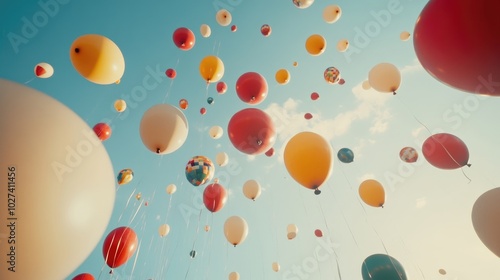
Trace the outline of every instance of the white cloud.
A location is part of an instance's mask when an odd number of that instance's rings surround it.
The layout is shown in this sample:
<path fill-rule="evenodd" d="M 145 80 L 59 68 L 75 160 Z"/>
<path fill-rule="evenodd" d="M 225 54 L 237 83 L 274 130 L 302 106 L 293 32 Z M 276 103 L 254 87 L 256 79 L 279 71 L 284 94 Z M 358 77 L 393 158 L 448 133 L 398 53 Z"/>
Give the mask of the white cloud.
<path fill-rule="evenodd" d="M 416 200 L 416 207 L 417 209 L 425 207 L 425 206 L 427 202 L 425 197 L 421 198 L 420 198 Z"/>
<path fill-rule="evenodd" d="M 401 68 L 400 71 L 402 74 L 407 73 L 409 73 L 424 70 L 423 66 L 422 66 L 417 58 L 415 58 L 412 65 L 407 65 Z"/>

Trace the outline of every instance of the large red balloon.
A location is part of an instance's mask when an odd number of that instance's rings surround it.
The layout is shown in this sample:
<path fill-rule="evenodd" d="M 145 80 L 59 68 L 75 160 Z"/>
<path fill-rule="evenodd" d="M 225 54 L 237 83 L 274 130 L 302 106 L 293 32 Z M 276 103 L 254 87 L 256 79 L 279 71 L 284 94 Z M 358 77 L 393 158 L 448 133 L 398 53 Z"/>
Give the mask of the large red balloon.
<path fill-rule="evenodd" d="M 500 37 L 497 32 L 500 28 L 500 18 L 498 14 L 500 7 L 500 1 L 482 0 L 430 0 L 422 11 L 416 23 L 414 33 L 414 48 L 420 63 L 433 77 L 450 86 L 466 92 L 477 93 L 489 95 L 500 96 Z"/>
<path fill-rule="evenodd" d="M 241 75 L 238 79 L 236 83 L 236 91 L 238 96 L 243 102 L 254 105 L 261 103 L 267 96 L 268 90 L 268 85 L 266 80 L 263 76 L 258 73 L 254 72 L 248 72 Z"/>
<path fill-rule="evenodd" d="M 234 147 L 240 151 L 247 154 L 254 155 L 261 154 L 267 151 L 274 143 L 276 134 L 273 122 L 269 115 L 257 108 L 246 108 L 234 114 L 231 118 L 228 124 L 228 135 Z"/>
<path fill-rule="evenodd" d="M 423 143 L 422 152 L 427 161 L 435 167 L 443 169 L 456 169 L 468 165 L 469 156 L 469 152 L 467 147 L 463 141 L 454 135 L 446 133 L 439 133 L 431 136 Z"/>
<path fill-rule="evenodd" d="M 97 136 L 101 141 L 104 141 L 110 138 L 112 132 L 111 128 L 108 124 L 104 123 L 97 123 L 93 128 L 93 129 Z"/>
<path fill-rule="evenodd" d="M 95 279 L 92 274 L 86 273 L 82 273 L 72 278 L 72 280 L 95 280 Z"/>
<path fill-rule="evenodd" d="M 136 234 L 132 228 L 128 227 L 118 227 L 109 233 L 104 241 L 103 248 L 103 254 L 105 261 L 110 268 L 115 268 L 120 266 L 127 262 L 131 256 L 135 253 L 138 243 L 138 239 Z"/>
<path fill-rule="evenodd" d="M 221 185 L 217 183 L 213 183 L 206 186 L 206 187 L 203 194 L 203 201 L 207 209 L 212 212 L 216 212 L 222 209 L 224 206 L 227 200 L 227 193 L 225 188 Z"/>
<path fill-rule="evenodd" d="M 173 41 L 176 46 L 180 49 L 185 51 L 189 50 L 194 47 L 195 41 L 195 35 L 190 29 L 183 27 L 176 29 L 173 34 Z"/>

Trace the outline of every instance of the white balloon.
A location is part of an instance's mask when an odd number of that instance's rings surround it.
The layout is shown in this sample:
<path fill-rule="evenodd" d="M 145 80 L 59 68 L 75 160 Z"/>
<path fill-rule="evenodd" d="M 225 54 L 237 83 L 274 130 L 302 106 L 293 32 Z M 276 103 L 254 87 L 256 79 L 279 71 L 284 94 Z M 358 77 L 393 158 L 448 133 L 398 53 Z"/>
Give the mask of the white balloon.
<path fill-rule="evenodd" d="M 170 226 L 168 224 L 164 224 L 160 226 L 158 230 L 160 236 L 162 237 L 167 236 L 170 230 Z"/>
<path fill-rule="evenodd" d="M 232 19 L 232 16 L 230 12 L 225 9 L 220 9 L 216 14 L 216 21 L 222 26 L 227 26 L 231 23 Z"/>
<path fill-rule="evenodd" d="M 0 227 L 2 262 L 0 262 L 0 279 L 66 279 L 90 254 L 98 244 L 106 230 L 112 213 L 115 197 L 115 178 L 112 164 L 105 148 L 92 129 L 78 115 L 56 100 L 38 91 L 16 83 L 0 79 L 0 110 L 4 117 L 0 119 L 0 165 L 2 169 L 0 180 L 5 184 L 0 190 L 2 199 L 1 220 L 8 224 Z M 15 273 L 7 270 L 15 264 Z M 6 241 L 15 239 L 15 243 Z M 8 254 L 16 254 L 9 258 Z"/>
<path fill-rule="evenodd" d="M 236 247 L 237 245 L 242 243 L 246 238 L 248 234 L 248 225 L 246 221 L 242 218 L 238 216 L 230 216 L 226 221 L 224 225 L 224 233 L 228 242 Z"/>
<path fill-rule="evenodd" d="M 177 188 L 175 184 L 171 184 L 167 186 L 166 190 L 167 194 L 171 194 L 170 195 L 176 192 Z"/>
<path fill-rule="evenodd" d="M 219 126 L 214 126 L 210 128 L 209 133 L 210 137 L 212 137 L 214 139 L 219 139 L 223 134 L 223 128 Z"/>
<path fill-rule="evenodd" d="M 53 67 L 49 64 L 44 62 L 40 63 L 39 63 L 35 66 L 34 71 L 35 75 L 39 78 L 49 78 L 53 75 L 54 71 Z"/>
<path fill-rule="evenodd" d="M 287 227 L 287 238 L 290 240 L 294 239 L 296 236 L 298 232 L 298 227 L 294 224 L 289 224 Z"/>
<path fill-rule="evenodd" d="M 341 17 L 342 13 L 342 12 L 341 8 L 337 5 L 330 5 L 326 7 L 325 7 L 323 11 L 323 19 L 328 23 L 335 23 Z"/>
<path fill-rule="evenodd" d="M 210 26 L 206 24 L 202 24 L 200 27 L 200 32 L 202 36 L 202 37 L 206 38 L 210 37 L 211 34 L 211 30 Z"/>
<path fill-rule="evenodd" d="M 277 262 L 273 262 L 272 265 L 272 269 L 276 272 L 278 272 L 280 269 L 280 264 Z"/>
<path fill-rule="evenodd" d="M 340 52 L 344 52 L 348 49 L 349 45 L 349 43 L 347 39 L 342 39 L 338 42 L 337 46 L 337 50 Z"/>
<path fill-rule="evenodd" d="M 229 275 L 229 280 L 239 280 L 240 278 L 240 276 L 238 272 L 231 272 Z"/>
<path fill-rule="evenodd" d="M 223 167 L 223 166 L 227 165 L 227 164 L 229 160 L 227 153 L 223 152 L 221 152 L 216 155 L 216 162 L 219 166 Z"/>
<path fill-rule="evenodd" d="M 301 9 L 304 9 L 310 7 L 314 2 L 314 0 L 292 0 L 293 4 L 297 7 Z"/>
<path fill-rule="evenodd" d="M 399 88 L 401 83 L 401 76 L 400 72 L 398 68 L 392 64 L 388 63 L 380 63 L 375 66 L 370 70 L 368 80 L 371 87 L 377 91 L 385 93 L 391 93 L 395 94 Z"/>
<path fill-rule="evenodd" d="M 261 187 L 259 183 L 255 180 L 251 179 L 251 180 L 246 181 L 243 186 L 243 192 L 246 197 L 252 200 L 255 200 L 260 196 L 261 192 Z"/>

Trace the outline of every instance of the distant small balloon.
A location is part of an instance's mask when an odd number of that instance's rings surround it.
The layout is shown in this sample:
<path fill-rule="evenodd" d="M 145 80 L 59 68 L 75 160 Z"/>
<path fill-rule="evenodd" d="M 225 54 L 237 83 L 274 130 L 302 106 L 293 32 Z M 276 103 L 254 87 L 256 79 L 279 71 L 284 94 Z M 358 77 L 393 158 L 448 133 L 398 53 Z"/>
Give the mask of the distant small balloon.
<path fill-rule="evenodd" d="M 205 109 L 204 107 L 200 109 L 200 113 L 201 115 L 205 115 L 206 113 L 206 107 Z"/>
<path fill-rule="evenodd" d="M 224 9 L 220 9 L 216 14 L 216 21 L 222 26 L 227 26 L 231 23 L 232 19 L 232 15 L 231 14 L 228 10 Z"/>
<path fill-rule="evenodd" d="M 214 99 L 212 97 L 208 97 L 207 99 L 207 103 L 210 105 L 214 103 Z"/>
<path fill-rule="evenodd" d="M 39 78 L 49 78 L 53 75 L 54 71 L 53 67 L 49 64 L 44 62 L 37 64 L 34 69 L 34 71 L 35 75 Z"/>
<path fill-rule="evenodd" d="M 270 148 L 269 150 L 265 152 L 265 154 L 266 156 L 271 157 L 273 156 L 275 152 L 274 148 Z"/>
<path fill-rule="evenodd" d="M 236 25 L 232 25 L 231 27 L 231 31 L 234 32 L 238 31 L 237 30 L 237 26 Z"/>
<path fill-rule="evenodd" d="M 205 225 L 205 228 L 204 228 L 206 232 L 210 231 L 210 226 L 209 225 Z"/>
<path fill-rule="evenodd" d="M 120 99 L 115 101 L 114 106 L 115 110 L 120 113 L 125 111 L 127 106 L 126 101 L 122 99 Z"/>
<path fill-rule="evenodd" d="M 227 90 L 227 84 L 224 82 L 221 81 L 217 83 L 216 88 L 217 92 L 220 94 L 224 94 Z"/>
<path fill-rule="evenodd" d="M 337 46 L 337 50 L 340 52 L 344 52 L 348 49 L 349 45 L 349 43 L 347 39 L 342 39 L 338 42 Z"/>
<path fill-rule="evenodd" d="M 193 258 L 197 257 L 196 256 L 196 251 L 194 250 L 193 249 L 190 253 L 190 257 Z"/>
<path fill-rule="evenodd" d="M 261 29 L 261 34 L 266 37 L 270 35 L 272 30 L 271 28 L 268 24 L 264 24 L 264 26 L 263 24 L 261 28 L 260 31 Z"/>
<path fill-rule="evenodd" d="M 176 76 L 176 71 L 174 69 L 170 68 L 168 69 L 167 69 L 165 73 L 168 78 L 174 79 Z"/>
<path fill-rule="evenodd" d="M 405 147 L 402 149 L 401 150 L 399 154 L 401 160 L 408 163 L 413 163 L 417 161 L 418 157 L 418 153 L 414 148 L 410 147 Z"/>
<path fill-rule="evenodd" d="M 292 0 L 293 4 L 298 8 L 303 9 L 307 8 L 313 4 L 314 0 Z"/>
<path fill-rule="evenodd" d="M 211 33 L 211 27 L 206 24 L 202 24 L 200 27 L 200 32 L 202 36 L 202 37 L 206 38 L 210 37 Z"/>
<path fill-rule="evenodd" d="M 132 170 L 133 169 L 124 169 L 119 172 L 117 177 L 117 181 L 119 185 L 123 185 L 128 183 L 133 179 L 134 173 Z"/>
<path fill-rule="evenodd" d="M 314 233 L 316 237 L 322 237 L 323 235 L 322 231 L 320 229 L 316 229 Z"/>
<path fill-rule="evenodd" d="M 371 89 L 371 86 L 368 80 L 365 80 L 364 82 L 363 80 L 362 87 L 364 90 L 368 90 Z"/>
<path fill-rule="evenodd" d="M 188 108 L 188 101 L 185 99 L 181 99 L 179 102 L 179 107 L 184 110 Z"/>
<path fill-rule="evenodd" d="M 406 31 L 404 31 L 400 33 L 400 38 L 402 41 L 406 41 L 409 40 L 410 36 L 410 33 Z"/>
<path fill-rule="evenodd" d="M 340 79 L 340 72 L 337 68 L 333 67 L 329 67 L 325 69 L 324 74 L 324 78 L 327 83 L 334 84 L 338 83 L 338 82 Z"/>
<path fill-rule="evenodd" d="M 341 85 L 345 84 L 345 80 L 342 78 L 340 78 L 338 82 L 339 85 Z"/>
<path fill-rule="evenodd" d="M 315 100 L 319 99 L 320 96 L 319 95 L 317 92 L 313 92 L 312 94 L 311 92 L 311 100 Z"/>
<path fill-rule="evenodd" d="M 177 189 L 177 188 L 175 184 L 171 184 L 167 186 L 166 190 L 167 194 L 171 195 L 175 193 Z"/>
<path fill-rule="evenodd" d="M 445 269 L 439 269 L 439 273 L 442 275 L 446 275 L 447 273 Z"/>
<path fill-rule="evenodd" d="M 104 123 L 97 123 L 93 128 L 93 129 L 97 136 L 101 141 L 104 141 L 110 138 L 111 134 L 112 133 L 111 128 L 108 124 Z"/>
<path fill-rule="evenodd" d="M 140 200 L 142 196 L 142 195 L 143 194 L 139 193 L 135 196 L 137 200 Z"/>
<path fill-rule="evenodd" d="M 296 62 L 293 62 L 293 66 L 296 67 L 298 66 L 298 62 L 294 61 Z"/>
<path fill-rule="evenodd" d="M 313 118 L 312 114 L 310 113 L 305 113 L 304 118 L 308 120 Z"/>

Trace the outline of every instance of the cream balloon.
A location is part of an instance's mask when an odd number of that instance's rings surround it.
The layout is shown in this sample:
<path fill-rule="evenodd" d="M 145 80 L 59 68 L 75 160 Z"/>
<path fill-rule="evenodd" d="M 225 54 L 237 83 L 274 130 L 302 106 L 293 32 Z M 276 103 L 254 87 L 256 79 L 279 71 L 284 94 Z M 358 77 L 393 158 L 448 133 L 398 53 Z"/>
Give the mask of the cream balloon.
<path fill-rule="evenodd" d="M 272 268 L 275 272 L 279 272 L 280 270 L 280 264 L 277 262 L 273 262 L 272 264 Z"/>
<path fill-rule="evenodd" d="M 223 134 L 223 128 L 220 126 L 214 126 L 210 128 L 209 133 L 210 137 L 214 139 L 219 139 Z"/>
<path fill-rule="evenodd" d="M 246 181 L 243 186 L 243 192 L 245 196 L 246 197 L 250 199 L 255 201 L 260 195 L 261 193 L 261 187 L 259 183 L 255 180 L 251 179 L 251 180 Z"/>
<path fill-rule="evenodd" d="M 238 245 L 242 243 L 246 238 L 248 234 L 248 225 L 246 221 L 242 218 L 238 216 L 231 216 L 225 221 L 224 226 L 224 233 L 228 242 L 236 247 Z"/>
<path fill-rule="evenodd" d="M 158 230 L 160 236 L 163 237 L 167 236 L 169 234 L 170 230 L 170 226 L 168 224 L 164 224 L 160 226 Z"/>
<path fill-rule="evenodd" d="M 340 52 L 344 52 L 348 49 L 349 45 L 349 43 L 347 39 L 341 39 L 337 44 L 337 50 Z"/>
<path fill-rule="evenodd" d="M 364 82 L 363 80 L 362 87 L 364 90 L 368 90 L 371 89 L 371 86 L 368 80 L 365 80 Z"/>
<path fill-rule="evenodd" d="M 0 179 L 5 183 L 0 192 L 3 201 L 0 216 L 5 223 L 0 229 L 0 250 L 3 256 L 0 265 L 0 279 L 22 280 L 27 279 L 67 279 L 85 260 L 99 243 L 108 225 L 113 209 L 115 198 L 115 177 L 112 164 L 105 148 L 92 129 L 85 121 L 67 107 L 51 97 L 31 88 L 9 81 L 0 79 L 0 112 L 6 116 L 0 119 L 0 165 L 3 170 L 0 174 Z M 15 253 L 15 272 L 9 271 L 10 263 L 8 254 Z M 15 236 L 15 244 L 7 241 L 7 236 Z M 11 204 L 15 204 L 12 210 L 7 210 Z"/>
<path fill-rule="evenodd" d="M 498 223 L 498 218 L 500 215 L 500 188 L 493 188 L 482 194 L 475 202 L 473 206 L 471 216 L 474 229 L 478 237 L 487 248 L 497 256 L 500 257 L 500 223 Z"/>
<path fill-rule="evenodd" d="M 294 239 L 296 236 L 298 232 L 298 227 L 294 224 L 289 224 L 287 227 L 287 238 L 290 240 Z"/>
<path fill-rule="evenodd" d="M 211 34 L 211 30 L 210 26 L 206 24 L 202 24 L 200 27 L 200 32 L 202 36 L 202 37 L 206 38 L 210 37 Z"/>
<path fill-rule="evenodd" d="M 52 66 L 50 64 L 43 62 L 41 62 L 35 66 L 34 71 L 35 75 L 39 78 L 49 78 L 54 74 L 54 70 Z"/>
<path fill-rule="evenodd" d="M 388 63 L 380 63 L 375 66 L 370 70 L 368 78 L 369 83 L 373 89 L 380 92 L 387 93 L 391 93 L 396 94 L 396 92 L 399 88 L 401 83 L 401 76 L 400 72 L 398 68 L 392 64 Z"/>
<path fill-rule="evenodd" d="M 216 156 L 216 160 L 215 160 L 218 165 L 222 167 L 226 165 L 228 165 L 227 164 L 229 160 L 227 153 L 223 152 L 219 152 Z"/>
<path fill-rule="evenodd" d="M 404 31 L 400 33 L 400 38 L 402 41 L 406 41 L 409 40 L 410 36 L 410 33 L 408 31 Z"/>
<path fill-rule="evenodd" d="M 144 113 L 140 123 L 140 134 L 142 141 L 147 148 L 151 151 L 158 154 L 168 154 L 173 152 L 180 148 L 184 143 L 188 134 L 188 123 L 186 118 L 182 111 L 172 105 L 166 104 L 159 104 L 153 106 Z"/>
<path fill-rule="evenodd" d="M 167 194 L 171 195 L 175 193 L 177 189 L 177 188 L 175 184 L 171 184 L 167 186 L 166 190 Z"/>
<path fill-rule="evenodd" d="M 114 107 L 117 112 L 121 112 L 120 113 L 125 111 L 127 107 L 126 101 L 122 99 L 118 99 L 120 100 L 116 100 L 114 104 Z"/>
<path fill-rule="evenodd" d="M 330 5 L 326 7 L 325 7 L 323 11 L 323 19 L 328 23 L 334 23 L 341 17 L 342 13 L 342 12 L 341 8 L 337 5 Z"/>
<path fill-rule="evenodd" d="M 239 280 L 240 278 L 240 276 L 238 272 L 231 272 L 229 275 L 229 280 Z"/>
<path fill-rule="evenodd" d="M 220 9 L 216 14 L 216 21 L 222 26 L 227 26 L 231 23 L 232 19 L 232 15 L 231 14 L 228 10 L 224 9 Z"/>

